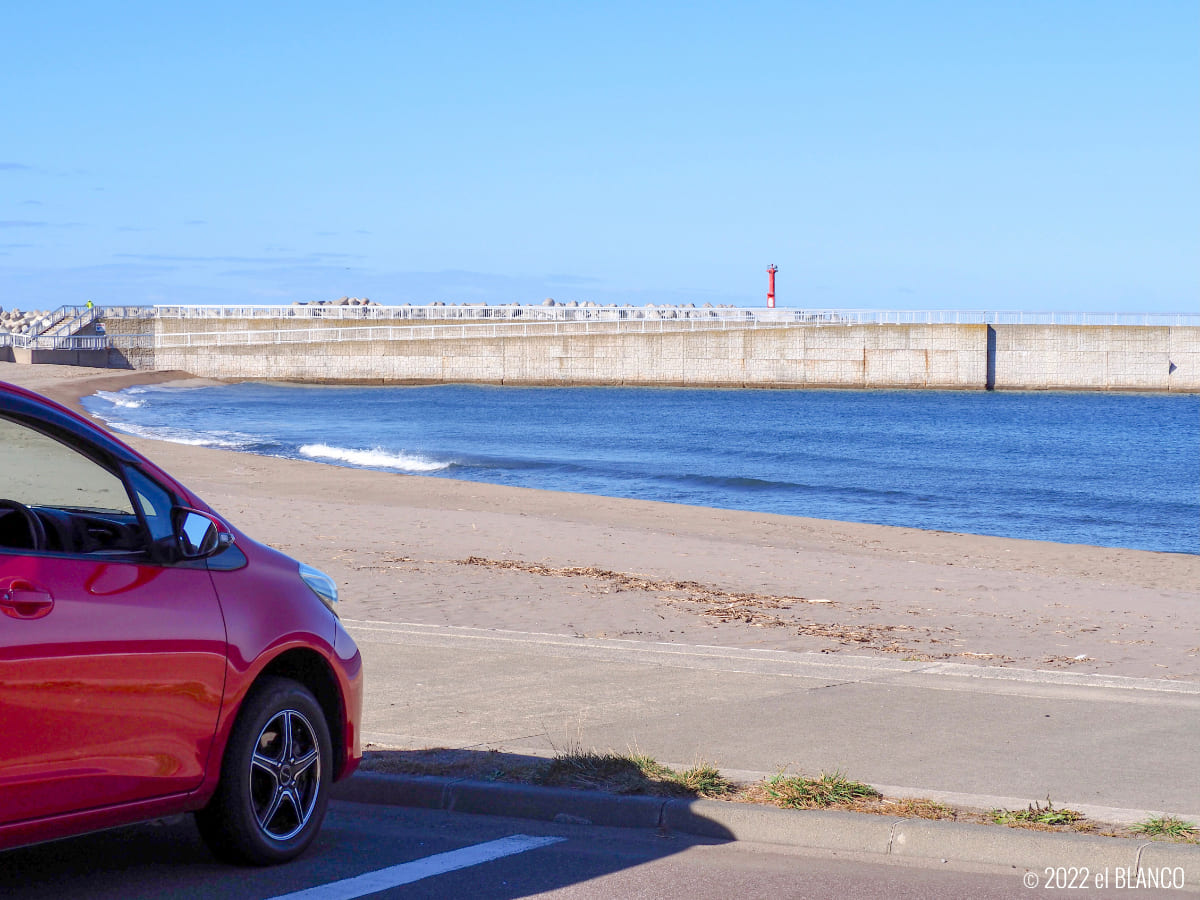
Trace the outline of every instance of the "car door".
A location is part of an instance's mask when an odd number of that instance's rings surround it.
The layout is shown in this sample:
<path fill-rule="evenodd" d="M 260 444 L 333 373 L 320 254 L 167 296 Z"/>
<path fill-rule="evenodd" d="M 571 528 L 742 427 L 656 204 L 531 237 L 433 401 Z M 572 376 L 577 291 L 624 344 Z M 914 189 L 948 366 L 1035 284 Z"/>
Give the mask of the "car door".
<path fill-rule="evenodd" d="M 153 544 L 170 545 L 172 496 L 160 485 L 83 440 L 40 427 L 38 420 L 9 418 L 0 414 L 0 824 L 144 800 L 193 790 L 203 778 L 221 704 L 226 654 L 226 630 L 209 572 L 202 564 L 175 563 Z"/>

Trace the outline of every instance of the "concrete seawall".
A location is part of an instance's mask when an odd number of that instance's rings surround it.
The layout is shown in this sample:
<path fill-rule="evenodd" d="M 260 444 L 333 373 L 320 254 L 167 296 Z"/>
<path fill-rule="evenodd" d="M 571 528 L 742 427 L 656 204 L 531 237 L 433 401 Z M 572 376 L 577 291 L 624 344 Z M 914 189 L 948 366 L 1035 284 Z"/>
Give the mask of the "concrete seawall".
<path fill-rule="evenodd" d="M 1062 326 L 1009 325 L 988 327 L 994 331 L 994 350 L 989 352 L 989 358 L 994 360 L 996 389 L 1136 390 L 1194 392 L 1200 391 L 1200 327 Z"/>
<path fill-rule="evenodd" d="M 362 323 L 226 317 L 210 319 L 112 319 L 106 324 L 124 364 L 137 368 L 180 369 L 205 377 L 359 383 L 421 383 L 460 382 L 510 384 L 671 385 L 705 387 L 789 387 L 1095 390 L 1200 392 L 1200 326 L 791 324 L 639 333 L 593 326 L 588 333 L 529 334 L 337 339 Z M 154 332 L 137 343 L 121 337 Z"/>

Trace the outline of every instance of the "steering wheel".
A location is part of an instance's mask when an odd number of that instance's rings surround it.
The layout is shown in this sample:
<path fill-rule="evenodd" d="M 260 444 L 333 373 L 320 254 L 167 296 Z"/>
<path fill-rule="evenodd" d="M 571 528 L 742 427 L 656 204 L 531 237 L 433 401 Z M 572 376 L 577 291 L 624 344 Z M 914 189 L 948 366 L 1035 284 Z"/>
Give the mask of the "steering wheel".
<path fill-rule="evenodd" d="M 0 511 L 8 509 L 19 515 L 24 520 L 29 536 L 31 546 L 27 549 L 42 550 L 47 546 L 47 536 L 41 519 L 28 507 L 14 500 L 0 499 Z"/>

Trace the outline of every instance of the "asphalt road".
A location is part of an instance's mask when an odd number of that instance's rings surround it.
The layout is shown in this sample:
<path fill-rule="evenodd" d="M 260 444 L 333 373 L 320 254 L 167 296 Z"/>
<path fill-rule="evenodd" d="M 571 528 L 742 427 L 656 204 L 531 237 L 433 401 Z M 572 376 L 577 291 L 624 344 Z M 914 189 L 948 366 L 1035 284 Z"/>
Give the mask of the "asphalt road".
<path fill-rule="evenodd" d="M 162 897 L 234 900 L 280 898 L 300 891 L 304 900 L 362 897 L 447 898 L 686 898 L 690 900 L 727 900 L 731 898 L 995 898 L 1035 896 L 1023 883 L 1023 870 L 991 871 L 909 866 L 798 853 L 764 845 L 718 842 L 689 836 L 345 803 L 334 803 L 318 841 L 307 855 L 290 865 L 265 869 L 234 868 L 220 864 L 207 853 L 186 816 L 0 854 L 0 896 L 14 900 L 73 897 L 118 900 Z M 1086 896 L 1126 896 L 1128 892 L 1088 890 Z"/>

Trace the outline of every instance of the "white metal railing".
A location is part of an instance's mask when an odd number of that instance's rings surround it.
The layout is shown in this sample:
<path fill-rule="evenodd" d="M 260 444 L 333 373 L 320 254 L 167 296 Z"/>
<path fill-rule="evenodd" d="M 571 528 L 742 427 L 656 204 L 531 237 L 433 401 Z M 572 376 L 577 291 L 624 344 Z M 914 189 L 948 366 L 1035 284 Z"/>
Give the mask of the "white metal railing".
<path fill-rule="evenodd" d="M 838 310 L 830 312 L 841 322 L 847 324 L 951 324 L 1107 326 L 1144 327 L 1200 327 L 1200 315 L 1172 313 L 1157 314 L 1149 313 L 1028 312 L 1022 311 L 909 311 L 865 310 Z"/>
<path fill-rule="evenodd" d="M 0 334 L 0 346 L 7 346 L 20 349 L 59 350 L 103 350 L 112 346 L 109 337 L 100 335 L 92 336 L 31 335 L 23 334 Z"/>
<path fill-rule="evenodd" d="M 1135 313 L 1037 312 L 989 310 L 938 310 L 908 311 L 865 309 L 827 309 L 670 306 L 577 306 L 465 305 L 458 306 L 436 305 L 414 306 L 380 306 L 298 305 L 106 307 L 103 315 L 114 318 L 257 319 L 297 318 L 302 319 L 360 320 L 575 321 L 608 321 L 676 319 L 701 319 L 748 322 L 752 321 L 853 324 L 1028 324 L 1158 326 L 1200 326 L 1200 315 Z"/>
<path fill-rule="evenodd" d="M 481 311 L 513 313 L 513 307 L 349 307 L 353 309 L 398 310 L 408 314 L 395 318 L 411 321 L 424 319 L 425 324 L 346 326 L 162 333 L 154 337 L 153 346 L 165 349 L 195 346 L 234 346 L 462 338 L 482 338 L 613 333 L 659 333 L 685 331 L 880 324 L 1047 324 L 1070 325 L 1200 325 L 1200 316 L 1167 315 L 1163 316 L 1066 313 L 992 313 L 981 311 L 906 311 L 769 309 L 629 307 L 516 307 L 523 313 L 533 313 L 530 317 L 478 316 Z M 306 309 L 302 307 L 239 307 L 230 309 L 272 311 Z M 178 307 L 173 310 L 223 309 Z M 332 318 L 349 319 L 353 316 L 339 314 Z M 347 309 L 343 307 L 315 307 L 319 309 Z M 119 338 L 119 345 L 132 346 Z M 249 318 L 266 318 L 260 314 Z"/>
<path fill-rule="evenodd" d="M 0 333 L 0 347 L 93 350 L 114 346 L 132 348 L 397 340 L 605 333 L 649 333 L 675 331 L 779 327 L 889 324 L 904 325 L 990 324 L 1001 325 L 1177 326 L 1200 327 L 1200 315 L 946 310 L 919 311 L 671 306 L 503 306 L 469 305 L 386 306 L 312 305 L 198 306 L 150 306 L 62 307 L 57 311 L 59 323 L 69 322 L 72 328 L 56 327 L 40 335 Z M 97 318 L 150 320 L 281 319 L 396 322 L 390 325 L 313 327 L 235 331 L 204 331 L 181 333 L 78 336 L 61 333 L 82 327 Z"/>
<path fill-rule="evenodd" d="M 163 306 L 153 308 L 154 318 L 261 319 L 288 318 L 342 320 L 456 320 L 479 321 L 505 320 L 532 321 L 616 321 L 629 319 L 692 318 L 748 319 L 754 316 L 755 310 L 728 307 L 662 306 L 522 306 L 514 304 L 497 306 L 480 305 L 374 306 L 220 306 L 198 307 Z M 138 315 L 130 310 L 124 315 Z"/>
<path fill-rule="evenodd" d="M 19 333 L 0 332 L 0 347 L 6 346 L 23 348 L 34 347 L 38 349 L 51 348 L 52 339 L 59 340 L 74 337 L 79 330 L 85 327 L 103 314 L 102 308 L 96 307 L 64 305 L 46 314 L 43 319 L 47 324 L 39 326 L 37 330 Z M 65 345 L 61 346 L 55 345 L 52 349 L 78 349 L 77 347 Z M 80 341 L 95 343 L 95 338 L 88 336 Z M 93 345 L 85 349 L 97 349 Z M 101 344 L 104 348 L 109 345 Z"/>
<path fill-rule="evenodd" d="M 691 319 L 663 320 L 628 320 L 564 322 L 560 321 L 536 322 L 508 322 L 445 324 L 353 326 L 327 328 L 269 329 L 165 333 L 155 335 L 154 347 L 166 349 L 182 347 L 224 345 L 229 346 L 356 341 L 391 341 L 429 339 L 513 337 L 617 333 L 656 333 L 707 330 L 725 330 L 776 327 L 793 323 Z"/>
<path fill-rule="evenodd" d="M 855 324 L 1053 324 L 1065 325 L 1200 326 L 1200 315 L 1186 314 L 1055 312 L 984 310 L 924 310 L 830 309 L 650 305 L 644 306 L 605 306 L 465 305 L 458 306 L 442 305 L 363 306 L 311 305 L 151 306 L 103 306 L 90 310 L 82 306 L 63 306 L 54 312 L 60 324 L 69 317 L 85 324 L 92 318 L 127 319 L 280 319 L 486 321 L 617 321 L 647 319 L 715 319 L 720 320 Z"/>
<path fill-rule="evenodd" d="M 74 306 L 64 306 L 53 312 L 54 322 L 39 333 L 44 336 L 71 336 L 94 321 L 103 313 L 100 307 Z"/>

